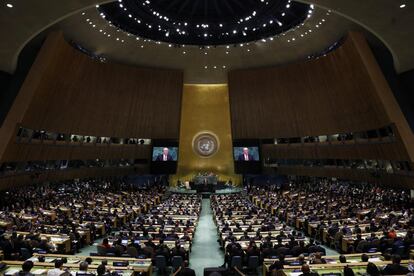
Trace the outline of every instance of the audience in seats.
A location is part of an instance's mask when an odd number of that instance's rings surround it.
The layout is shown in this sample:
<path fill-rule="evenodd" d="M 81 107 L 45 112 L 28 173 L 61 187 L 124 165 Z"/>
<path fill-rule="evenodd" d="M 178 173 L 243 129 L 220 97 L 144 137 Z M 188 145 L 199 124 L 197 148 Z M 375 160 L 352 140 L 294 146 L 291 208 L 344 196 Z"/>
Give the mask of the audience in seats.
<path fill-rule="evenodd" d="M 113 229 L 121 227 L 137 218 L 139 214 L 147 212 L 151 206 L 159 204 L 165 188 L 159 185 L 155 185 L 149 188 L 127 184 L 119 179 L 114 180 L 100 180 L 76 181 L 52 184 L 26 186 L 0 193 L 0 248 L 4 253 L 6 259 L 20 259 L 35 252 L 68 254 L 75 253 L 84 246 L 92 244 L 94 240 L 111 233 Z M 109 248 L 110 244 L 103 242 L 102 247 Z"/>
<path fill-rule="evenodd" d="M 145 213 L 140 214 L 132 221 L 126 224 L 122 225 L 117 233 L 109 235 L 108 238 L 103 240 L 102 244 L 98 246 L 98 253 L 105 255 L 109 253 L 119 256 L 127 256 L 139 258 L 149 258 L 154 259 L 158 256 L 163 256 L 169 265 L 173 257 L 177 256 L 181 257 L 183 261 L 188 261 L 195 229 L 201 209 L 201 197 L 197 195 L 184 195 L 174 194 L 169 196 L 166 200 L 150 209 Z"/>
<path fill-rule="evenodd" d="M 414 213 L 413 202 L 410 198 L 409 191 L 389 189 L 370 184 L 361 184 L 346 182 L 330 181 L 323 179 L 310 181 L 293 181 L 287 185 L 287 189 L 276 186 L 266 187 L 247 186 L 248 191 L 253 201 L 258 202 L 267 210 L 276 216 L 281 221 L 293 226 L 301 225 L 298 230 L 302 230 L 312 237 L 344 253 L 361 253 L 375 250 L 383 252 L 396 253 L 407 256 L 409 248 L 414 245 L 413 233 L 414 221 Z M 308 232 L 310 228 L 313 232 Z"/>
<path fill-rule="evenodd" d="M 369 254 L 383 253 L 379 260 L 385 261 L 394 253 L 393 263 L 385 267 L 383 273 L 388 273 L 388 269 L 393 273 L 407 272 L 407 266 L 398 264 L 401 257 L 408 258 L 409 251 L 414 249 L 413 231 L 414 227 L 414 206 L 408 191 L 404 190 L 389 189 L 371 184 L 361 184 L 349 182 L 330 181 L 325 179 L 319 179 L 311 181 L 303 181 L 299 178 L 285 185 L 275 185 L 261 186 L 247 185 L 246 193 L 225 195 L 212 195 L 211 199 L 214 216 L 220 237 L 219 241 L 225 252 L 224 266 L 230 266 L 235 256 L 240 256 L 246 266 L 251 256 L 257 256 L 261 261 L 269 264 L 268 270 L 275 273 L 289 265 L 303 265 L 302 270 L 303 274 L 313 274 L 310 268 L 314 265 L 327 264 L 326 251 L 323 244 L 343 253 L 360 253 L 360 262 L 367 263 L 367 272 L 376 274 L 377 267 L 370 260 Z M 355 275 L 352 267 L 348 265 L 348 255 L 337 256 L 336 264 L 344 264 L 342 274 L 347 275 Z M 358 261 L 353 257 L 352 262 Z"/>

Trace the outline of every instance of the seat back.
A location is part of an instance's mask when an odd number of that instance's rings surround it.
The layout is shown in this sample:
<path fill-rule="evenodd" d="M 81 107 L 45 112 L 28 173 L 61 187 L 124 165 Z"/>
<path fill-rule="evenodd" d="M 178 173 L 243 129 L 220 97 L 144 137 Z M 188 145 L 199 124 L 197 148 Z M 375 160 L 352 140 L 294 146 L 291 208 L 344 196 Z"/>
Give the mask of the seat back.
<path fill-rule="evenodd" d="M 398 246 L 394 253 L 395 254 L 396 254 L 402 257 L 403 259 L 405 256 L 406 250 L 405 246 Z"/>
<path fill-rule="evenodd" d="M 256 269 L 259 265 L 259 257 L 257 256 L 249 256 L 248 261 L 248 268 L 251 269 Z"/>
<path fill-rule="evenodd" d="M 97 251 L 98 255 L 103 256 L 105 256 L 107 252 L 107 248 L 101 245 L 97 245 Z"/>
<path fill-rule="evenodd" d="M 182 267 L 183 259 L 181 256 L 173 256 L 171 260 L 171 264 L 174 270 L 174 271 L 178 269 L 181 265 Z"/>
<path fill-rule="evenodd" d="M 26 248 L 21 248 L 20 250 L 21 258 L 22 260 L 26 260 L 30 258 L 31 256 L 30 250 Z"/>
<path fill-rule="evenodd" d="M 157 268 L 161 270 L 166 268 L 166 260 L 165 256 L 161 255 L 157 255 L 156 257 L 155 255 L 155 265 Z"/>
<path fill-rule="evenodd" d="M 231 266 L 232 268 L 236 267 L 238 268 L 242 268 L 242 260 L 241 256 L 233 256 L 231 259 Z"/>
<path fill-rule="evenodd" d="M 135 247 L 131 247 L 131 246 L 127 248 L 127 254 L 128 254 L 134 258 L 136 258 L 138 256 L 138 252 L 136 248 Z"/>

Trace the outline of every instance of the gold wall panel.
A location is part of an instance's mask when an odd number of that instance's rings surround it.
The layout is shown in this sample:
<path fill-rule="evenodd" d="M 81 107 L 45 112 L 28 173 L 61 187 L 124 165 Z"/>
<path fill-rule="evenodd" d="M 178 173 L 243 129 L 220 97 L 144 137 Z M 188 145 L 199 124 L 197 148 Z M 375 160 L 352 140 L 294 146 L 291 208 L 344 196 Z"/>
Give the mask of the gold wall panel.
<path fill-rule="evenodd" d="M 183 89 L 180 131 L 179 150 L 179 157 L 177 173 L 171 180 L 171 184 L 176 184 L 177 180 L 186 181 L 190 181 L 198 172 L 213 172 L 219 176 L 220 181 L 227 181 L 231 179 L 234 184 L 240 184 L 240 177 L 234 173 L 234 167 L 231 130 L 229 96 L 227 84 L 213 85 L 189 85 L 185 84 Z M 213 133 L 218 140 L 218 151 L 209 157 L 204 157 L 195 152 L 193 148 L 193 141 L 196 136 L 202 132 Z"/>

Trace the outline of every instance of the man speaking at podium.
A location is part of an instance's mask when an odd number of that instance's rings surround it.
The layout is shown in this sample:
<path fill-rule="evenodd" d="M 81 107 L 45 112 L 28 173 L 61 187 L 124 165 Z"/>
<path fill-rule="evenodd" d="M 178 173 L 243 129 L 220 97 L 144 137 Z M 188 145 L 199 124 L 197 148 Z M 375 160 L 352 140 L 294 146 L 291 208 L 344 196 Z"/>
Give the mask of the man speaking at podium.
<path fill-rule="evenodd" d="M 156 159 L 156 161 L 173 161 L 173 157 L 169 154 L 169 149 L 167 148 L 163 148 L 163 153 L 158 155 Z"/>
<path fill-rule="evenodd" d="M 243 153 L 238 156 L 238 161 L 254 161 L 254 159 L 253 155 L 249 154 L 249 149 L 245 147 L 244 149 L 243 147 Z"/>

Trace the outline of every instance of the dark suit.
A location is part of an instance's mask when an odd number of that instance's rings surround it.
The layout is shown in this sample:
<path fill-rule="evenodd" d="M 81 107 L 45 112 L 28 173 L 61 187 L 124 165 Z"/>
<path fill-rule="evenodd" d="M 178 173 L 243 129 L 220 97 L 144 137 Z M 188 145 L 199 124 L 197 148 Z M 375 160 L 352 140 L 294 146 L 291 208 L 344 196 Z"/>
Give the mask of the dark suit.
<path fill-rule="evenodd" d="M 248 155 L 248 160 L 245 160 L 245 157 L 243 153 L 238 156 L 238 161 L 254 161 L 254 159 L 253 155 L 249 154 Z"/>
<path fill-rule="evenodd" d="M 156 159 L 155 161 L 164 161 L 163 154 L 159 154 Z M 169 154 L 167 156 L 167 160 L 165 161 L 173 161 L 173 157 Z"/>
<path fill-rule="evenodd" d="M 186 267 L 187 268 L 182 268 L 180 272 L 176 275 L 181 276 L 196 276 L 195 271 L 193 269 Z"/>
<path fill-rule="evenodd" d="M 398 264 L 389 264 L 383 269 L 382 274 L 387 275 L 405 275 L 409 273 L 409 270 L 405 267 L 402 266 Z"/>

